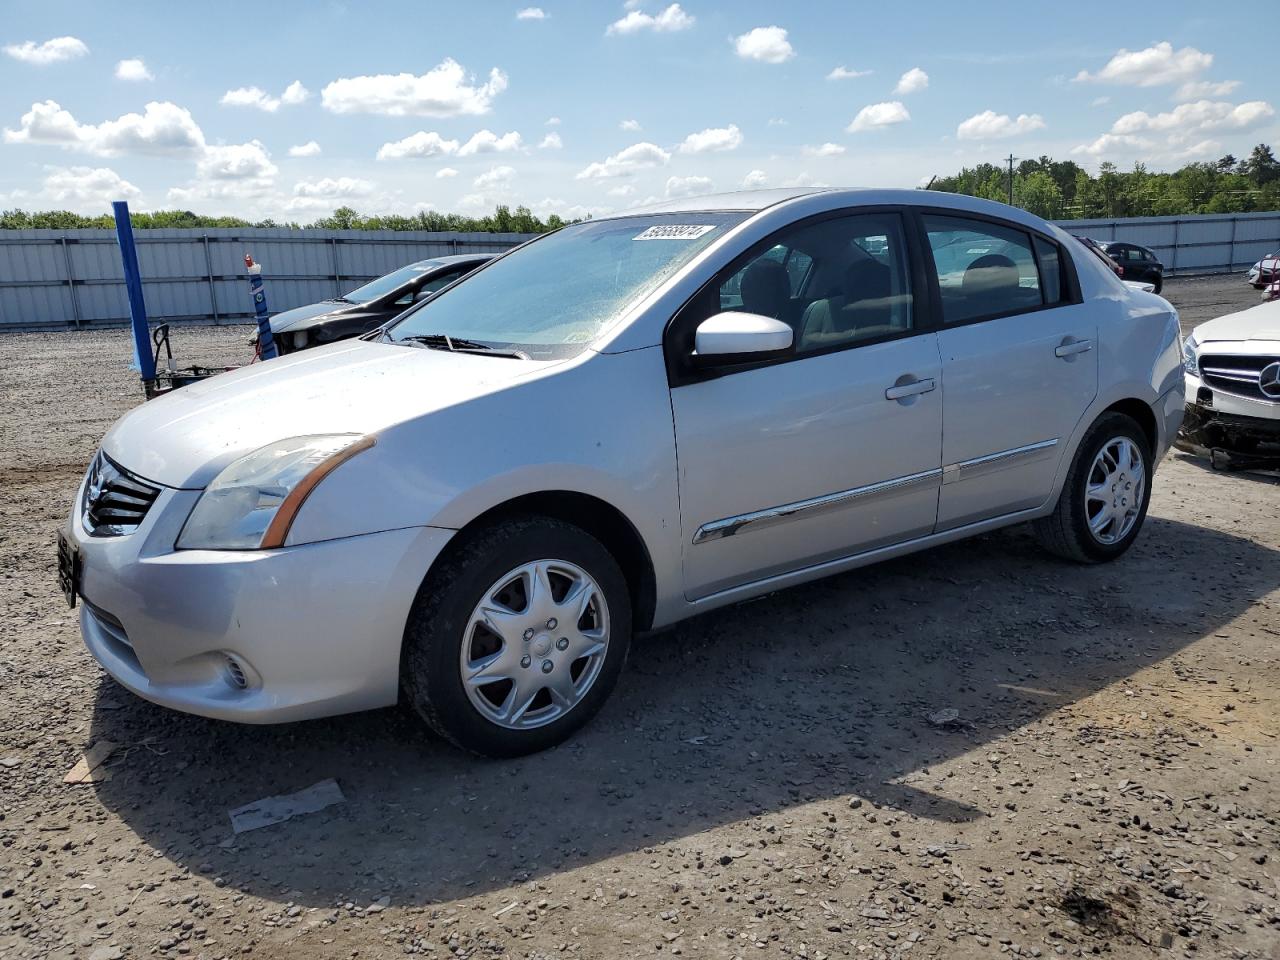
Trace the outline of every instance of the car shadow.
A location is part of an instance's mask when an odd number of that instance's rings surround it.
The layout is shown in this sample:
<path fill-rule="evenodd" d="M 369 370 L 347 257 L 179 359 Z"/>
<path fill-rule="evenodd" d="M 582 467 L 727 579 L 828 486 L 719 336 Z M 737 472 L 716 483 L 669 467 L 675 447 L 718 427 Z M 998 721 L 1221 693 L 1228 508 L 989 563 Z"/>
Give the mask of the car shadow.
<path fill-rule="evenodd" d="M 1200 456 L 1176 449 L 1171 455 L 1178 460 L 1194 467 L 1203 472 L 1213 475 L 1227 477 L 1239 477 L 1255 482 L 1273 485 L 1280 483 L 1280 468 L 1258 467 L 1239 467 L 1229 470 L 1214 469 L 1207 456 Z"/>
<path fill-rule="evenodd" d="M 90 736 L 126 746 L 109 780 L 94 785 L 99 799 L 151 847 L 180 864 L 257 897 L 317 906 L 389 896 L 399 905 L 457 899 L 676 839 L 698 849 L 701 831 L 817 801 L 843 802 L 852 795 L 940 823 L 970 821 L 1001 813 L 972 803 L 930 770 L 937 763 L 969 753 L 1184 648 L 1235 617 L 1280 581 L 1280 552 L 1219 531 L 1153 517 L 1133 550 L 1116 564 L 1083 568 L 1048 558 L 1023 529 L 1004 531 L 824 580 L 700 617 L 636 642 L 618 688 L 597 719 L 561 748 L 513 761 L 483 761 L 427 737 L 403 708 L 289 725 L 250 727 L 180 715 L 139 700 L 103 677 Z M 264 796 L 295 791 L 329 777 L 338 779 L 347 802 L 308 816 L 234 837 L 226 811 Z M 959 711 L 956 722 L 939 726 L 928 718 L 941 708 Z M 724 851 L 705 849 L 709 867 Z"/>

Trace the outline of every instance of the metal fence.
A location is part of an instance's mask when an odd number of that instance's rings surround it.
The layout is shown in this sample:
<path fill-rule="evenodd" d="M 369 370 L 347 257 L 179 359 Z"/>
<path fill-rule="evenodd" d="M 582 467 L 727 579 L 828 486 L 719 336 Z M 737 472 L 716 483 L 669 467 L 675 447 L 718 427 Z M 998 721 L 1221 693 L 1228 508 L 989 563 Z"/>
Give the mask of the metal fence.
<path fill-rule="evenodd" d="M 242 256 L 249 251 L 263 266 L 269 304 L 274 312 L 335 296 L 415 260 L 461 252 L 501 251 L 528 238 L 521 234 L 390 232 L 228 228 L 139 230 L 135 233 L 149 316 L 157 320 L 227 323 L 245 322 L 253 317 Z M 0 330 L 118 325 L 129 319 L 119 253 L 112 230 L 0 230 Z M 1280 247 L 1280 211 L 1246 214 L 1061 221 L 1068 231 L 1102 240 L 1129 240 L 1149 247 L 1161 258 L 1170 276 L 1240 271 Z"/>
<path fill-rule="evenodd" d="M 1088 236 L 1101 241 L 1129 241 L 1150 248 L 1164 264 L 1166 275 L 1197 275 L 1243 271 L 1265 255 L 1280 249 L 1280 211 L 1260 213 L 1058 221 L 1058 225 L 1074 234 Z"/>
<path fill-rule="evenodd" d="M 135 236 L 149 318 L 174 322 L 241 323 L 254 317 L 242 258 L 248 251 L 262 265 L 269 306 L 276 312 L 339 295 L 413 261 L 442 255 L 504 250 L 528 238 L 520 234 L 213 228 L 137 230 Z M 129 319 L 119 249 L 112 229 L 0 231 L 0 331 L 120 325 Z"/>

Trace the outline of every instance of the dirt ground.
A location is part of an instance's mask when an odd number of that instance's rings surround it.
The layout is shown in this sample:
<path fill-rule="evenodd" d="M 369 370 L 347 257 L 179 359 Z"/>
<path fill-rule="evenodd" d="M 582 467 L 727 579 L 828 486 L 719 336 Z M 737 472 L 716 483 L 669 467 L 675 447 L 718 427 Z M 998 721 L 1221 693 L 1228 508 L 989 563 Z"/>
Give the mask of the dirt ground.
<path fill-rule="evenodd" d="M 137 699 L 105 676 L 86 652 L 54 582 L 54 538 L 87 461 L 109 423 L 141 400 L 124 331 L 0 336 L 0 958 L 131 958 L 636 957 L 745 958 L 1062 956 L 1280 958 L 1280 482 L 1275 474 L 1219 474 L 1178 453 L 1160 465 L 1145 533 L 1119 563 L 1086 569 L 1049 559 L 1020 528 L 941 548 L 710 614 L 638 643 L 613 699 L 587 729 L 562 748 L 513 762 L 484 762 L 428 738 L 403 708 L 280 727 L 244 727 L 175 714 Z M 274 826 L 234 836 L 226 811 L 265 796 L 298 790 L 329 777 L 340 783 L 346 803 Z M 1189 325 L 1257 300 L 1238 277 L 1170 282 L 1166 289 Z M 174 342 L 190 360 L 233 362 L 247 357 L 247 327 L 176 329 Z M 88 746 L 115 742 L 105 781 L 67 786 L 62 778 Z M 953 723 L 930 723 L 940 709 L 959 711 Z"/>

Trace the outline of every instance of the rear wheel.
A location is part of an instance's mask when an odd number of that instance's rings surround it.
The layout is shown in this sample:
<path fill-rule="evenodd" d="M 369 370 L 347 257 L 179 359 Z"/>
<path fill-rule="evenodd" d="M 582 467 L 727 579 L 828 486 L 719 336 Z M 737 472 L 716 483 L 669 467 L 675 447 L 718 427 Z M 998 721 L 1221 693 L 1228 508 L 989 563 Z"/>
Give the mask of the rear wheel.
<path fill-rule="evenodd" d="M 1106 413 L 1093 425 L 1080 444 L 1053 513 L 1035 522 L 1034 529 L 1042 545 L 1057 555 L 1083 563 L 1111 561 L 1126 552 L 1136 538 L 1145 519 L 1149 503 L 1153 466 L 1147 438 L 1134 419 L 1119 413 Z"/>
<path fill-rule="evenodd" d="M 1157 275 L 1153 280 L 1153 292 L 1159 295 L 1162 291 L 1163 283 L 1163 275 Z"/>
<path fill-rule="evenodd" d="M 545 518 L 529 518 L 497 524 L 474 535 L 429 576 L 419 593 L 406 628 L 403 680 L 408 700 L 433 729 L 459 746 L 485 756 L 510 757 L 537 751 L 561 742 L 592 717 L 610 693 L 624 664 L 631 634 L 630 600 L 624 575 L 605 547 L 578 527 Z"/>

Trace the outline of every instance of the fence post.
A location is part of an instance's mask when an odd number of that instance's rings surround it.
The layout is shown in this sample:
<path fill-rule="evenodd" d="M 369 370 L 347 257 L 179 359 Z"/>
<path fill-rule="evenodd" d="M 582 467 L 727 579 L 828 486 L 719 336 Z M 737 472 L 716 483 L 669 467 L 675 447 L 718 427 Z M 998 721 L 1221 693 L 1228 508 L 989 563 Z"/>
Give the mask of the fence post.
<path fill-rule="evenodd" d="M 65 235 L 60 238 L 72 308 L 75 328 L 80 329 L 82 325 L 81 315 L 78 300 L 78 295 L 75 283 L 74 273 L 67 239 Z"/>
<path fill-rule="evenodd" d="M 213 275 L 209 239 L 206 233 L 202 238 L 203 243 L 211 310 L 214 323 L 218 325 L 220 321 L 216 299 L 216 293 Z"/>
<path fill-rule="evenodd" d="M 331 260 L 333 277 L 335 285 L 335 296 L 340 297 L 343 293 L 341 286 L 341 276 L 338 252 L 337 237 L 330 237 L 329 241 L 331 252 Z"/>
<path fill-rule="evenodd" d="M 1235 250 L 1238 220 L 1238 216 L 1233 215 L 1231 218 L 1231 228 L 1229 248 L 1229 253 L 1226 272 L 1230 273 L 1234 270 L 1235 260 Z"/>
<path fill-rule="evenodd" d="M 1174 230 L 1173 239 L 1172 261 L 1170 265 L 1170 274 L 1175 276 L 1177 271 L 1178 249 L 1180 230 L 1180 220 L 1175 219 L 1173 223 Z"/>

